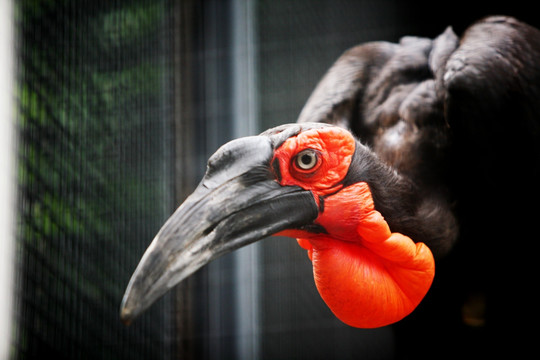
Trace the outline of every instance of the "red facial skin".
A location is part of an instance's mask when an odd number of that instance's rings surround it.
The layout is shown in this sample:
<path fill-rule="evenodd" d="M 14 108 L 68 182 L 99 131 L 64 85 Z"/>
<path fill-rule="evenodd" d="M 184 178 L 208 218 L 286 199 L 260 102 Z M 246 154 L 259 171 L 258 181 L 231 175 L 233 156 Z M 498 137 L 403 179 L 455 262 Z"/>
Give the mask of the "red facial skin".
<path fill-rule="evenodd" d="M 280 165 L 281 185 L 296 185 L 312 192 L 316 201 L 319 202 L 319 196 L 324 196 L 324 210 L 314 222 L 323 226 L 329 234 L 316 234 L 301 230 L 286 230 L 276 234 L 297 238 L 299 245 L 308 251 L 308 256 L 312 260 L 315 283 L 322 298 L 336 316 L 348 325 L 363 328 L 373 328 L 387 325 L 398 321 L 412 312 L 424 297 L 431 285 L 434 275 L 434 261 L 431 251 L 424 243 L 415 243 L 408 237 L 399 233 L 392 233 L 384 218 L 375 208 L 368 183 L 360 182 L 344 188 L 340 183 L 347 173 L 355 148 L 355 140 L 349 132 L 338 128 L 324 128 L 309 130 L 287 140 L 274 154 Z M 297 154 L 307 149 L 315 150 L 317 154 L 317 164 L 308 170 L 301 169 L 297 162 Z"/>

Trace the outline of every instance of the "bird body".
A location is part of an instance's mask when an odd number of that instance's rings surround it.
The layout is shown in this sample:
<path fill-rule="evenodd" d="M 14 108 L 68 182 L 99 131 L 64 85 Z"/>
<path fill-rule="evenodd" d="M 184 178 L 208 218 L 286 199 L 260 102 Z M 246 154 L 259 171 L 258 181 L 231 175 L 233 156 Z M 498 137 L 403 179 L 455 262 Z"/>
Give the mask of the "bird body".
<path fill-rule="evenodd" d="M 531 266 L 517 239 L 534 239 L 533 223 L 538 213 L 523 211 L 532 202 L 536 207 L 540 177 L 540 67 L 540 31 L 509 17 L 489 17 L 471 26 L 459 40 L 450 27 L 434 40 L 406 36 L 397 44 L 378 42 L 357 46 L 345 52 L 328 71 L 312 93 L 295 124 L 282 125 L 255 136 L 234 140 L 221 148 L 209 159 L 207 172 L 199 185 L 164 225 L 144 255 L 129 284 L 122 303 L 122 318 L 129 322 L 167 290 L 216 257 L 273 234 L 295 237 L 312 261 L 315 282 L 323 300 L 339 319 L 352 326 L 370 328 L 391 324 L 410 314 L 425 296 L 433 282 L 436 262 L 440 264 L 456 246 L 459 263 L 448 276 L 460 279 L 449 284 L 450 293 L 476 278 L 474 263 L 479 262 L 497 274 L 487 286 L 496 300 L 491 312 L 497 314 L 498 305 L 519 312 L 514 293 L 527 293 L 529 280 L 522 268 Z M 516 237 L 516 228 L 525 232 Z M 425 329 L 425 337 L 435 336 Z"/>

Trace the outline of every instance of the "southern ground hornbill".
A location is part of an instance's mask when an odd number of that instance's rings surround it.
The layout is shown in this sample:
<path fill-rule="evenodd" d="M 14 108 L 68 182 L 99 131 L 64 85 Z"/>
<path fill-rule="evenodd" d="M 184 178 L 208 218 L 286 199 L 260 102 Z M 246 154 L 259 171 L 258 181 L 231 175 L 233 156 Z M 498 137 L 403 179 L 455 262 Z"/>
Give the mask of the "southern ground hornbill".
<path fill-rule="evenodd" d="M 375 42 L 357 46 L 345 52 L 322 78 L 301 113 L 297 124 L 283 125 L 252 137 L 241 138 L 224 145 L 210 158 L 206 174 L 193 194 L 185 201 L 163 226 L 142 258 L 128 286 L 122 303 L 121 316 L 126 322 L 133 319 L 169 289 L 218 256 L 273 234 L 295 237 L 311 258 L 315 281 L 322 298 L 338 318 L 352 326 L 370 328 L 391 324 L 409 315 L 426 295 L 435 276 L 434 290 L 444 302 L 428 301 L 431 313 L 425 319 L 452 317 L 455 312 L 443 306 L 458 294 L 474 294 L 472 310 L 467 310 L 467 295 L 456 300 L 465 306 L 464 322 L 481 326 L 487 321 L 494 333 L 518 333 L 536 314 L 534 262 L 540 164 L 540 31 L 509 17 L 490 17 L 471 25 L 459 39 L 450 27 L 434 40 L 407 36 L 398 43 Z M 429 327 L 409 336 L 433 338 L 449 336 L 432 334 Z"/>

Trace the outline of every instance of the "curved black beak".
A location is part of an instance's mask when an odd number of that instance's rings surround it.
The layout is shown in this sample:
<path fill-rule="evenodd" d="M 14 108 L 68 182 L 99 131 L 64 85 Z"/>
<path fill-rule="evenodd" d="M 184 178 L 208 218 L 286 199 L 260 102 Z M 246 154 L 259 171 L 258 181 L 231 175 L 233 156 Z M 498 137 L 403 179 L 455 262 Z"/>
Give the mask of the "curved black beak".
<path fill-rule="evenodd" d="M 283 230 L 301 227 L 312 223 L 318 215 L 318 208 L 311 192 L 295 186 L 280 186 L 270 168 L 275 145 L 269 136 L 255 136 L 235 140 L 223 146 L 209 160 L 206 174 L 196 189 L 166 222 L 156 236 L 144 254 L 129 283 L 121 304 L 121 317 L 124 322 L 128 323 L 174 286 L 203 266 L 219 256 Z"/>

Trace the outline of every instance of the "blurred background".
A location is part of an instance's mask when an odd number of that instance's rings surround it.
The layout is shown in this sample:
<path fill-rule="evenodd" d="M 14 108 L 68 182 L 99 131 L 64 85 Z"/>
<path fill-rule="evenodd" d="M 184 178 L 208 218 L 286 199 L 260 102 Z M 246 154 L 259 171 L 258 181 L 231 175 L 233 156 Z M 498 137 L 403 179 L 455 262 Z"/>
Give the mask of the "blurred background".
<path fill-rule="evenodd" d="M 398 358 L 394 326 L 371 330 L 351 329 L 337 320 L 323 303 L 315 288 L 309 259 L 293 239 L 271 238 L 215 261 L 169 293 L 128 328 L 119 321 L 119 307 L 123 293 L 138 260 L 164 221 L 195 187 L 205 171 L 206 160 L 221 144 L 235 137 L 256 134 L 270 127 L 294 121 L 320 78 L 343 51 L 362 42 L 381 40 L 396 42 L 404 35 L 436 37 L 450 24 L 459 36 L 470 23 L 491 14 L 512 15 L 535 26 L 540 25 L 540 13 L 531 10 L 532 2 L 480 3 L 460 0 L 449 3 L 388 0 L 178 0 L 2 0 L 2 54 L 9 59 L 0 63 L 3 105 L 13 104 L 10 111 L 2 108 L 2 129 L 13 129 L 3 142 L 2 187 L 3 212 L 9 220 L 2 239 L 2 269 L 8 280 L 1 283 L 3 336 L 0 357 L 19 359 L 379 359 Z"/>

